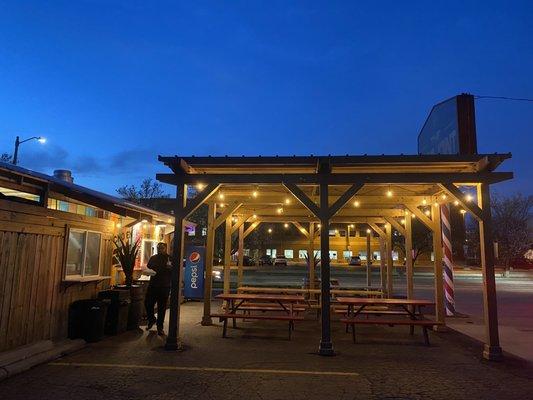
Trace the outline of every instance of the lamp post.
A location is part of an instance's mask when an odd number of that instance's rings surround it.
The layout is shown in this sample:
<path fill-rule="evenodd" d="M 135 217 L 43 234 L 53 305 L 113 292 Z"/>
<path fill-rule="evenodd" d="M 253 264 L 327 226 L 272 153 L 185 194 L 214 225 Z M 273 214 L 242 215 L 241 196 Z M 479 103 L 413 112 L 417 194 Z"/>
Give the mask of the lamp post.
<path fill-rule="evenodd" d="M 15 146 L 13 158 L 12 162 L 15 166 L 16 165 L 18 160 L 18 151 L 20 144 L 24 143 L 31 140 L 37 140 L 41 143 L 45 143 L 46 139 L 45 138 L 40 136 L 36 136 L 28 138 L 29 139 L 20 140 L 19 136 L 17 136 L 15 142 Z"/>

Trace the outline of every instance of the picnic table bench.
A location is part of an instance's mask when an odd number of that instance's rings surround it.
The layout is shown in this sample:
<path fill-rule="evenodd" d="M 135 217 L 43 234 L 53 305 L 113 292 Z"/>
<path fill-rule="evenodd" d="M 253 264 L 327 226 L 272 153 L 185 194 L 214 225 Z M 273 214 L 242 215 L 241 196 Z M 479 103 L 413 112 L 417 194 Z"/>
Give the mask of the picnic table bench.
<path fill-rule="evenodd" d="M 338 304 L 348 306 L 344 317 L 339 320 L 346 325 L 346 328 L 351 327 L 353 341 L 355 343 L 356 339 L 355 334 L 355 325 L 359 324 L 370 325 L 390 325 L 388 326 L 401 325 L 410 326 L 410 334 L 414 334 L 414 326 L 419 326 L 423 329 L 424 343 L 429 346 L 428 328 L 437 325 L 442 325 L 439 322 L 430 320 L 423 319 L 421 308 L 425 306 L 435 305 L 433 301 L 418 299 L 377 299 L 345 297 L 339 297 L 337 300 Z M 373 315 L 403 315 L 409 318 L 398 318 L 394 319 L 388 318 L 378 318 L 368 319 L 356 318 L 360 314 Z M 381 307 L 383 306 L 400 308 L 395 310 L 371 309 L 366 307 Z M 354 310 L 355 306 L 358 309 Z"/>
<path fill-rule="evenodd" d="M 298 315 L 298 311 L 301 311 L 302 303 L 306 300 L 300 295 L 261 294 L 243 293 L 229 293 L 216 295 L 215 297 L 228 302 L 224 312 L 210 315 L 218 319 L 223 322 L 223 328 L 222 337 L 227 337 L 227 325 L 228 319 L 232 319 L 234 329 L 236 326 L 236 319 L 251 320 L 265 320 L 288 321 L 288 327 L 289 341 L 291 339 L 294 328 L 294 322 L 304 320 L 303 316 Z M 281 311 L 285 313 L 281 315 L 277 315 L 263 314 L 268 311 Z M 262 314 L 250 313 L 253 311 L 261 311 Z M 241 314 L 237 313 L 240 310 L 244 312 Z"/>

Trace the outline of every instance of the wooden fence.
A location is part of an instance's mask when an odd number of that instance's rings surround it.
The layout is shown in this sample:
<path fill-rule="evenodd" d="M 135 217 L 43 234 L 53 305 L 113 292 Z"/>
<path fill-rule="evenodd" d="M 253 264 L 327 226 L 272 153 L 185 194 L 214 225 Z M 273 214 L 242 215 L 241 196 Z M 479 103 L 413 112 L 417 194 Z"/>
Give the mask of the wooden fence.
<path fill-rule="evenodd" d="M 101 254 L 101 275 L 109 275 L 112 261 L 112 247 L 113 225 L 111 221 L 46 209 L 39 207 L 0 200 L 0 352 L 9 349 L 41 340 L 67 337 L 68 321 L 68 307 L 75 300 L 96 297 L 97 292 L 108 285 L 107 281 L 96 283 L 77 284 L 67 287 L 61 283 L 64 278 L 67 237 L 68 227 L 97 231 L 102 233 Z"/>

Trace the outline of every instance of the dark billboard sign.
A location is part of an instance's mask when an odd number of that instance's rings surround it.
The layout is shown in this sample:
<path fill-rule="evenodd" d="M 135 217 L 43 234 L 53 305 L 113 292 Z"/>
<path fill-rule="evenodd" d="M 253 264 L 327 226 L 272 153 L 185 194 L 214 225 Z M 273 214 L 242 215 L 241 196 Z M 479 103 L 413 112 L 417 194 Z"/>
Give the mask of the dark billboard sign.
<path fill-rule="evenodd" d="M 418 154 L 477 154 L 477 145 L 475 119 L 474 96 L 467 94 L 462 94 L 453 97 L 438 104 L 433 107 L 420 132 L 418 139 Z"/>

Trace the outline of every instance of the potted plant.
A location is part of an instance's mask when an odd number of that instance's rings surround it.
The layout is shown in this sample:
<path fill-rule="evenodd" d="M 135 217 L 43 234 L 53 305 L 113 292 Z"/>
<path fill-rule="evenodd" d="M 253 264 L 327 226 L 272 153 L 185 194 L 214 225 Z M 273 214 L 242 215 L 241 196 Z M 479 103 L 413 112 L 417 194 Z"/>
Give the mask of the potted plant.
<path fill-rule="evenodd" d="M 130 303 L 128 315 L 128 329 L 134 329 L 138 328 L 143 312 L 144 297 L 142 287 L 139 285 L 133 285 L 133 274 L 136 261 L 140 247 L 140 241 L 133 242 L 127 239 L 125 241 L 122 237 L 118 236 L 114 239 L 115 249 L 115 256 L 122 269 L 125 276 L 125 285 L 120 285 L 115 288 L 122 290 L 128 290 L 130 294 Z"/>

